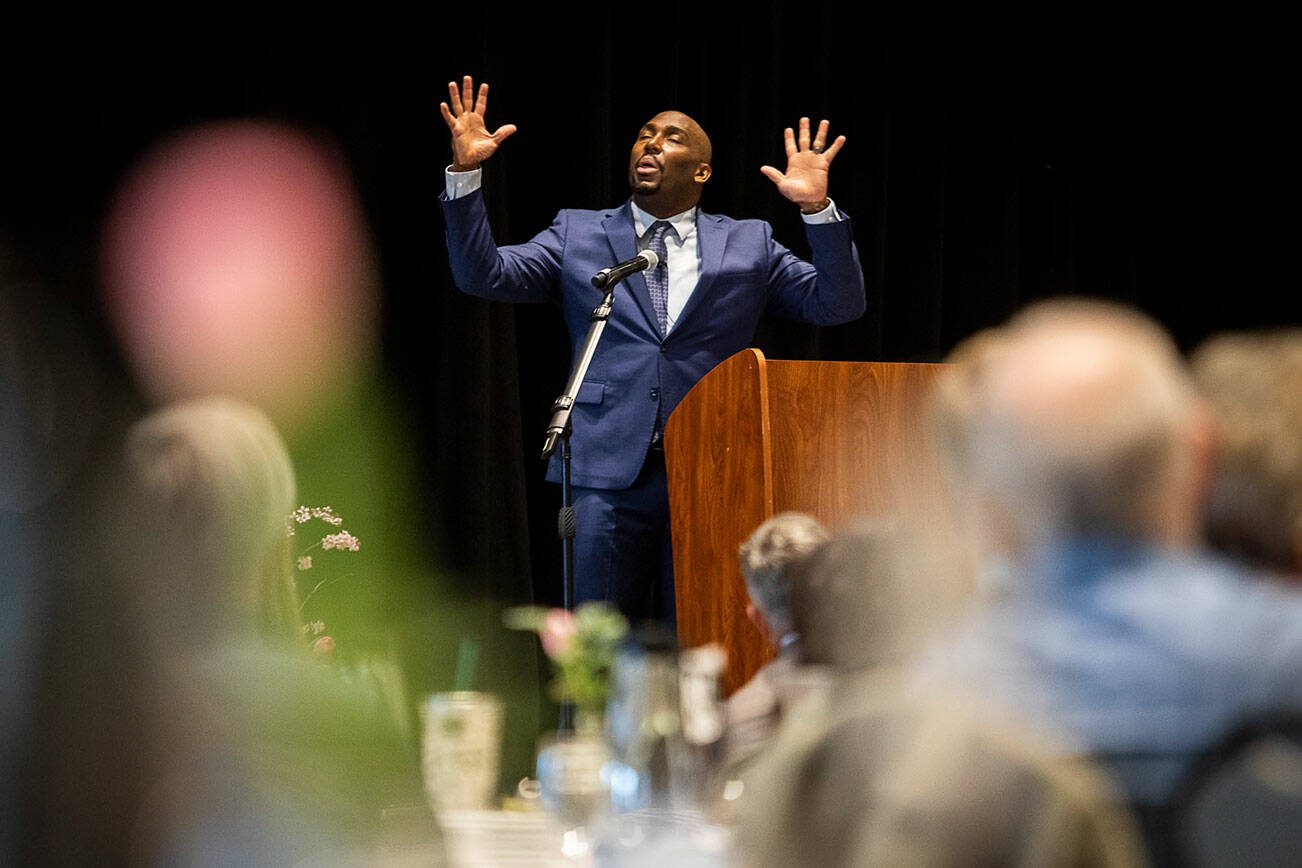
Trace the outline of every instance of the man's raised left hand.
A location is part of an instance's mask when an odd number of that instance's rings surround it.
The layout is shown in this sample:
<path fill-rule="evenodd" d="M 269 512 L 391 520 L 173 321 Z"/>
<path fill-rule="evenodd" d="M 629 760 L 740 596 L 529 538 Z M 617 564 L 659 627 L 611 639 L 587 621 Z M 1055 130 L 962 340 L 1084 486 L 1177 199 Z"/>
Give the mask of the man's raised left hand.
<path fill-rule="evenodd" d="M 803 213 L 815 213 L 826 208 L 829 203 L 827 195 L 829 166 L 846 141 L 845 135 L 838 136 L 830 146 L 826 145 L 829 123 L 826 119 L 821 121 L 811 143 L 810 118 L 804 117 L 799 120 L 799 138 L 791 127 L 785 129 L 785 147 L 788 161 L 785 173 L 769 165 L 761 166 L 761 172 L 776 185 L 781 195 L 800 206 Z"/>

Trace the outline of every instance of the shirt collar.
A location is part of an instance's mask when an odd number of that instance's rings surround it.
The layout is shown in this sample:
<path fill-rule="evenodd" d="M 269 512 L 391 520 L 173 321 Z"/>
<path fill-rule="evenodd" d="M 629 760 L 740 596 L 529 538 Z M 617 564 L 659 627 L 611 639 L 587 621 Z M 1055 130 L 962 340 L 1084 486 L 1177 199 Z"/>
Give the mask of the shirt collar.
<path fill-rule="evenodd" d="M 663 219 L 672 225 L 680 241 L 685 240 L 690 233 L 694 232 L 698 207 L 696 206 L 667 218 L 658 218 L 642 209 L 634 202 L 630 200 L 636 236 L 640 239 L 656 221 Z"/>

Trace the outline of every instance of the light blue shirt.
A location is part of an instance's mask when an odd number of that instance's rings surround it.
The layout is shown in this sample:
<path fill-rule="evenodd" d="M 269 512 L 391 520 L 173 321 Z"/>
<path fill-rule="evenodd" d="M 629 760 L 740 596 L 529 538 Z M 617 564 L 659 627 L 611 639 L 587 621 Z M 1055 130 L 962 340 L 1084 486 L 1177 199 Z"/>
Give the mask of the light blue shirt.
<path fill-rule="evenodd" d="M 1278 711 L 1302 709 L 1302 590 L 1282 586 L 1213 557 L 1112 540 L 1092 540 L 1059 546 L 1013 566 L 1006 594 L 976 612 L 929 655 L 921 673 L 921 685 L 953 687 L 1004 709 L 1026 722 L 1067 739 L 1084 752 L 1099 754 L 1140 802 L 1163 802 L 1196 758 L 1242 724 Z"/>

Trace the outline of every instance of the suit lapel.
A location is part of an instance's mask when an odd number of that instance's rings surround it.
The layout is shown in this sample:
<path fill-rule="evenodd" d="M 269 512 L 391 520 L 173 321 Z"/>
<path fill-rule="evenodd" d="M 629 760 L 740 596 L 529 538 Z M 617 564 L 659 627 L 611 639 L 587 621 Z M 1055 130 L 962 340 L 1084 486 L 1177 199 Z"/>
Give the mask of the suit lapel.
<path fill-rule="evenodd" d="M 721 270 L 727 238 L 727 231 L 718 217 L 698 212 L 696 225 L 698 252 L 701 262 L 701 270 L 698 283 L 680 314 L 671 333 L 676 333 L 684 324 L 687 319 L 709 294 L 713 282 Z"/>
<path fill-rule="evenodd" d="M 632 259 L 638 254 L 636 233 L 632 217 L 631 205 L 627 201 L 623 206 L 601 222 L 614 256 L 611 265 Z M 660 332 L 658 322 L 643 273 L 638 272 L 625 279 L 623 284 L 642 312 L 650 328 L 658 336 Z"/>

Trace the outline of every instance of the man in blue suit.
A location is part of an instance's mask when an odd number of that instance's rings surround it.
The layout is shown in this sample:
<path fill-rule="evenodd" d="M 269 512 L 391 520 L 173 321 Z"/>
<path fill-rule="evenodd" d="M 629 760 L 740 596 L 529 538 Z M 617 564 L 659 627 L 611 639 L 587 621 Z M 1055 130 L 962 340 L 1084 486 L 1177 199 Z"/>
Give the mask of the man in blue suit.
<path fill-rule="evenodd" d="M 614 309 L 572 411 L 572 477 L 578 534 L 575 541 L 576 601 L 608 599 L 634 620 L 653 615 L 674 623 L 675 609 L 662 435 L 666 419 L 688 390 L 719 362 L 749 345 L 763 313 L 829 326 L 858 318 L 865 311 L 865 287 L 849 221 L 827 196 L 829 164 L 846 141 L 844 135 L 827 145 L 828 121 L 822 121 L 812 137 L 808 118 L 786 133 L 787 171 L 765 166 L 760 170 L 803 212 L 814 263 L 803 262 L 774 240 L 768 223 L 700 213 L 696 206 L 710 173 L 711 143 L 698 123 L 678 111 L 661 112 L 641 127 L 630 154 L 631 201 L 611 210 L 562 210 L 549 228 L 524 244 L 499 247 L 492 238 L 480 186 L 480 165 L 517 129 L 509 123 L 490 133 L 483 121 L 489 85 L 449 82 L 450 101 L 439 106 L 452 134 L 453 160 L 442 199 L 453 278 L 461 291 L 493 300 L 560 304 L 576 354 L 603 293 L 590 284 L 593 273 L 652 248 L 662 261 L 656 269 L 629 277 L 615 296 Z M 560 469 L 554 456 L 547 479 L 559 482 Z"/>

